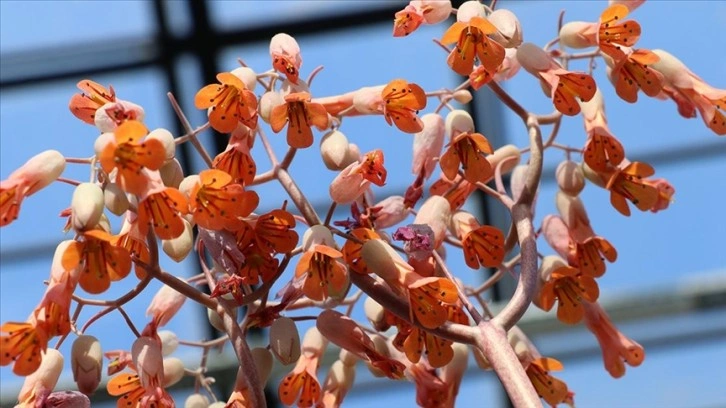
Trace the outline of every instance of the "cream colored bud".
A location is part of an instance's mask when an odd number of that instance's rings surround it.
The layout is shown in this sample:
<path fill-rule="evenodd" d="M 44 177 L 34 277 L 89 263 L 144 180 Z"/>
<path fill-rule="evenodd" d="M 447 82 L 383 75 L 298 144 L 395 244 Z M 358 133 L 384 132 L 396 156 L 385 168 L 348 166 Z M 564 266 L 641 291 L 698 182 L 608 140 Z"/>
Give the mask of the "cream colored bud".
<path fill-rule="evenodd" d="M 451 14 L 453 8 L 450 0 L 414 0 L 409 3 L 412 4 L 419 10 L 425 9 L 423 15 L 425 22 L 432 25 L 440 23 L 448 19 Z"/>
<path fill-rule="evenodd" d="M 560 257 L 556 255 L 548 255 L 543 258 L 541 262 L 538 274 L 542 282 L 546 282 L 550 279 L 552 272 L 564 266 L 568 266 L 567 262 Z"/>
<path fill-rule="evenodd" d="M 579 164 L 570 160 L 565 160 L 558 165 L 555 175 L 556 176 L 556 180 L 561 191 L 571 196 L 576 196 L 585 188 L 585 177 Z"/>
<path fill-rule="evenodd" d="M 523 39 L 521 24 L 515 14 L 508 10 L 504 9 L 497 9 L 488 16 L 488 20 L 498 29 L 498 32 L 492 35 L 493 39 L 506 48 L 516 48 L 522 43 Z"/>
<path fill-rule="evenodd" d="M 162 128 L 159 128 L 152 131 L 146 136 L 146 140 L 153 139 L 159 140 L 165 148 L 165 160 L 168 161 L 175 157 L 176 149 L 176 144 L 173 136 L 170 131 Z"/>
<path fill-rule="evenodd" d="M 359 360 L 359 358 L 355 355 L 349 351 L 343 348 L 341 348 L 341 350 L 339 354 L 339 360 L 345 365 L 353 367 Z"/>
<path fill-rule="evenodd" d="M 162 354 L 165 358 L 170 355 L 178 348 L 179 342 L 177 335 L 173 332 L 169 330 L 163 330 L 158 332 L 158 335 L 161 341 L 162 345 Z"/>
<path fill-rule="evenodd" d="M 474 123 L 470 114 L 463 110 L 453 110 L 446 115 L 445 124 L 446 133 L 452 138 L 460 133 L 474 132 Z"/>
<path fill-rule="evenodd" d="M 584 161 L 581 165 L 584 177 L 589 181 L 598 186 L 606 189 L 607 181 L 600 174 L 590 168 Z"/>
<path fill-rule="evenodd" d="M 198 174 L 193 174 L 184 178 L 180 184 L 178 188 L 180 192 L 184 193 L 188 197 L 190 197 L 192 190 L 196 185 L 201 183 L 200 178 Z"/>
<path fill-rule="evenodd" d="M 216 329 L 221 332 L 226 332 L 222 318 L 215 310 L 207 309 L 208 320 L 212 326 Z M 233 318 L 236 322 L 237 316 L 237 308 L 231 309 Z M 227 299 L 232 301 L 233 299 Z"/>
<path fill-rule="evenodd" d="M 306 353 L 314 353 L 322 357 L 324 350 L 327 345 L 327 339 L 325 339 L 316 327 L 311 327 L 306 333 L 303 339 L 302 346 Z"/>
<path fill-rule="evenodd" d="M 355 378 L 355 368 L 356 367 L 344 364 L 341 360 L 337 360 L 331 366 L 323 386 L 324 390 L 337 390 L 341 395 L 341 400 L 353 385 Z"/>
<path fill-rule="evenodd" d="M 280 92 L 283 97 L 288 95 L 292 93 L 296 93 L 303 92 L 310 93 L 309 87 L 306 81 L 299 77 L 297 85 L 293 83 L 286 79 L 282 81 L 280 88 Z"/>
<path fill-rule="evenodd" d="M 502 175 L 509 173 L 520 163 L 521 156 L 519 148 L 513 144 L 508 144 L 496 149 L 491 155 L 487 155 L 486 159 L 494 170 L 501 162 L 502 164 L 500 170 Z"/>
<path fill-rule="evenodd" d="M 124 191 L 115 183 L 107 183 L 103 191 L 105 207 L 115 215 L 119 216 L 129 209 L 129 200 Z"/>
<path fill-rule="evenodd" d="M 163 387 L 170 387 L 179 382 L 184 376 L 185 372 L 185 368 L 183 363 L 180 359 L 173 357 L 168 357 L 163 360 Z"/>
<path fill-rule="evenodd" d="M 400 223 L 408 217 L 409 212 L 405 205 L 405 199 L 403 196 L 393 195 L 379 202 L 372 207 L 381 209 L 376 212 L 375 219 L 375 225 L 377 229 L 390 227 Z"/>
<path fill-rule="evenodd" d="M 254 348 L 250 351 L 254 362 L 258 372 L 258 376 L 261 383 L 265 384 L 269 378 L 273 365 L 273 358 L 272 354 L 267 348 L 258 347 Z"/>
<path fill-rule="evenodd" d="M 94 142 L 94 151 L 97 158 L 100 158 L 101 154 L 105 148 L 109 143 L 115 143 L 115 136 L 113 132 L 106 132 L 98 136 Z"/>
<path fill-rule="evenodd" d="M 194 239 L 192 226 L 187 220 L 181 220 L 184 224 L 184 232 L 178 237 L 168 240 L 162 240 L 162 247 L 164 252 L 173 260 L 178 263 L 183 261 L 190 253 L 194 245 Z"/>
<path fill-rule="evenodd" d="M 39 391 L 44 390 L 49 392 L 54 389 L 63 369 L 64 360 L 62 355 L 58 350 L 51 348 L 47 348 L 42 358 L 41 363 L 37 370 L 26 377 L 18 397 L 18 401 L 27 401 L 32 398 Z"/>
<path fill-rule="evenodd" d="M 451 218 L 451 207 L 447 199 L 442 196 L 430 196 L 423 204 L 419 210 L 413 224 L 422 224 L 427 225 L 433 230 L 434 239 L 433 248 L 438 248 L 444 240 Z"/>
<path fill-rule="evenodd" d="M 465 2 L 461 4 L 457 10 L 456 18 L 458 22 L 466 23 L 474 17 L 486 17 L 486 11 L 483 5 L 477 0 L 471 0 Z"/>
<path fill-rule="evenodd" d="M 71 221 L 74 229 L 81 231 L 94 228 L 98 223 L 102 214 L 105 205 L 104 200 L 104 192 L 99 186 L 93 183 L 80 183 L 75 189 L 72 197 L 71 208 Z"/>
<path fill-rule="evenodd" d="M 381 331 L 387 330 L 391 326 L 386 323 L 385 318 L 385 308 L 372 298 L 369 297 L 368 296 L 364 302 L 364 308 L 365 314 L 367 318 L 376 330 Z"/>
<path fill-rule="evenodd" d="M 248 90 L 254 91 L 257 84 L 257 74 L 251 68 L 247 67 L 239 67 L 229 72 L 233 75 L 240 79 L 245 85 Z"/>
<path fill-rule="evenodd" d="M 386 357 L 390 357 L 390 353 L 388 344 L 386 340 L 383 336 L 377 335 L 370 335 L 372 340 L 376 351 L 382 355 Z M 386 373 L 380 369 L 371 365 L 369 361 L 364 361 L 368 369 L 373 376 L 381 378 L 383 377 L 387 377 Z"/>
<path fill-rule="evenodd" d="M 277 106 L 285 103 L 284 98 L 279 92 L 273 91 L 268 91 L 261 96 L 259 106 L 259 116 L 267 123 L 269 123 L 269 119 L 272 109 Z"/>
<path fill-rule="evenodd" d="M 389 244 L 382 240 L 378 239 L 372 239 L 365 242 L 362 247 L 361 253 L 362 257 L 369 269 L 373 271 L 379 276 L 385 280 L 394 280 L 398 278 L 400 274 L 398 267 L 407 264 Z"/>
<path fill-rule="evenodd" d="M 325 134 L 322 138 L 320 144 L 320 151 L 323 162 L 328 169 L 333 170 L 342 170 L 347 166 L 346 162 L 349 146 L 349 141 L 343 133 L 337 130 L 333 130 Z"/>
<path fill-rule="evenodd" d="M 295 323 L 292 319 L 285 317 L 280 317 L 271 324 L 269 336 L 270 338 L 270 349 L 277 359 L 284 365 L 288 365 L 298 360 L 301 352 L 299 334 Z"/>
<path fill-rule="evenodd" d="M 302 247 L 303 251 L 309 251 L 316 245 L 323 245 L 335 248 L 337 247 L 331 232 L 326 226 L 320 225 L 314 225 L 306 230 L 302 239 Z"/>
<path fill-rule="evenodd" d="M 207 397 L 198 393 L 196 393 L 191 395 L 186 399 L 184 404 L 184 408 L 207 408 L 209 405 L 209 401 Z"/>
<path fill-rule="evenodd" d="M 517 59 L 523 68 L 535 76 L 540 71 L 545 71 L 551 67 L 553 63 L 552 58 L 540 47 L 531 43 L 523 43 L 517 49 L 517 53 L 516 55 Z"/>
<path fill-rule="evenodd" d="M 73 343 L 71 353 L 71 361 L 73 378 L 77 385 L 80 392 L 87 395 L 92 395 L 100 383 L 103 367 L 103 356 L 100 343 L 97 338 L 89 335 L 80 335 Z"/>
<path fill-rule="evenodd" d="M 22 166 L 11 173 L 8 179 L 23 179 L 27 184 L 28 190 L 24 195 L 29 196 L 49 185 L 54 181 L 63 173 L 66 163 L 64 156 L 56 150 L 47 150 L 34 156 L 30 159 Z"/>
<path fill-rule="evenodd" d="M 168 161 L 159 169 L 159 173 L 161 178 L 164 185 L 169 187 L 178 188 L 180 184 L 184 178 L 184 174 L 181 165 L 178 160 L 175 158 Z"/>
<path fill-rule="evenodd" d="M 597 43 L 592 43 L 596 36 L 597 23 L 592 23 L 579 21 L 567 22 L 562 26 L 559 32 L 559 39 L 561 44 L 567 47 L 578 49 L 586 48 L 597 45 Z M 586 35 L 588 31 L 593 31 L 591 36 Z"/>
<path fill-rule="evenodd" d="M 207 408 L 225 408 L 227 403 L 219 401 L 214 403 L 213 403 Z"/>
<path fill-rule="evenodd" d="M 473 98 L 473 97 L 471 93 L 468 89 L 462 89 L 455 92 L 454 92 L 452 96 L 455 101 L 461 104 L 468 104 Z"/>
<path fill-rule="evenodd" d="M 145 314 L 153 318 L 159 327 L 166 325 L 182 306 L 187 298 L 182 294 L 173 288 L 167 285 L 163 285 L 157 292 L 152 299 L 150 304 Z"/>
<path fill-rule="evenodd" d="M 97 226 L 96 224 L 96 228 L 100 229 L 106 232 L 111 233 L 111 228 L 110 221 L 105 213 L 102 213 L 99 220 Z"/>
<path fill-rule="evenodd" d="M 348 149 L 346 157 L 344 163 L 343 161 L 344 167 L 344 168 L 348 166 L 353 163 L 357 162 L 360 159 L 361 155 L 359 147 L 355 144 L 354 143 L 350 143 L 348 147 Z"/>

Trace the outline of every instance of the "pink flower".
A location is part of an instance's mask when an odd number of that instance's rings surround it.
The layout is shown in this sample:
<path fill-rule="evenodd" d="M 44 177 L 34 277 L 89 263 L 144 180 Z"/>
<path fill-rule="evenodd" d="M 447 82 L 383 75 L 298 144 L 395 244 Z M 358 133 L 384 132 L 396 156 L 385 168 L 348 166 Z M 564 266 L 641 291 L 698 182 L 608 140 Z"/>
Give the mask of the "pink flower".
<path fill-rule="evenodd" d="M 186 296 L 167 285 L 163 285 L 155 295 L 146 311 L 146 316 L 152 316 L 152 320 L 156 323 L 157 327 L 161 327 L 167 324 L 175 315 L 183 305 L 186 299 Z"/>
<path fill-rule="evenodd" d="M 295 39 L 290 35 L 283 33 L 279 33 L 272 37 L 270 44 L 270 55 L 272 59 L 272 65 L 274 69 L 284 74 L 291 83 L 297 84 L 299 79 L 299 70 L 302 64 L 302 59 L 299 46 Z"/>

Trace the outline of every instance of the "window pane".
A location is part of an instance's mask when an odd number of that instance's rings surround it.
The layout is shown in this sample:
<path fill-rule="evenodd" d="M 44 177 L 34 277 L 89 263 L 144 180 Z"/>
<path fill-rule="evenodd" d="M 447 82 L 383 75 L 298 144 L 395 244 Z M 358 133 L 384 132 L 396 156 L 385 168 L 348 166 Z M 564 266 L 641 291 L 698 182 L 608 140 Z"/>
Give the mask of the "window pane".
<path fill-rule="evenodd" d="M 70 46 L 74 44 L 122 38 L 148 36 L 153 33 L 152 3 L 137 1 L 111 1 L 107 2 L 77 1 L 48 1 L 0 1 L 0 52 L 4 54 L 9 52 L 42 48 L 46 49 L 57 46 Z M 113 16 L 123 16 L 123 20 L 115 20 Z"/>

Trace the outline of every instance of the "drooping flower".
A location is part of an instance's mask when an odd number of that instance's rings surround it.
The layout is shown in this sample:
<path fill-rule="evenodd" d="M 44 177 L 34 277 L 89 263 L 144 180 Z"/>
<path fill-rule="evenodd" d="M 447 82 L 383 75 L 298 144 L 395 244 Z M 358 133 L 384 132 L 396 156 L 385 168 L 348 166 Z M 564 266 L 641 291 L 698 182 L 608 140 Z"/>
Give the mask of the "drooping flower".
<path fill-rule="evenodd" d="M 584 156 L 584 161 L 591 169 L 601 172 L 618 165 L 622 162 L 625 157 L 625 153 L 622 145 L 614 135 L 610 131 L 607 122 L 603 97 L 599 88 L 588 102 L 580 102 L 585 129 L 588 137 L 585 147 Z"/>
<path fill-rule="evenodd" d="M 626 200 L 631 201 L 640 211 L 646 211 L 654 207 L 659 200 L 660 195 L 658 189 L 645 181 L 644 178 L 651 176 L 655 173 L 654 169 L 649 165 L 641 162 L 632 162 L 621 168 L 615 170 L 609 178 L 606 187 L 611 192 L 610 197 L 610 202 L 617 211 L 626 216 L 630 216 L 630 209 Z"/>
<path fill-rule="evenodd" d="M 479 16 L 474 16 L 468 22 L 456 21 L 442 36 L 441 42 L 446 45 L 457 43 L 447 58 L 447 64 L 457 73 L 464 76 L 469 76 L 472 72 L 476 57 L 488 72 L 496 72 L 503 61 L 505 56 L 505 51 L 503 46 L 488 37 L 488 35 L 498 33 L 497 28 L 486 19 Z"/>
<path fill-rule="evenodd" d="M 625 373 L 625 369 L 624 362 L 633 367 L 639 366 L 644 360 L 645 356 L 643 347 L 636 342 L 623 335 L 614 325 L 607 314 L 598 303 L 585 303 L 585 322 L 587 327 L 596 337 L 602 350 L 605 367 L 612 377 L 617 378 L 622 377 Z"/>
<path fill-rule="evenodd" d="M 142 263 L 148 265 L 150 262 L 150 252 L 146 240 L 146 236 L 142 234 L 139 224 L 139 218 L 131 212 L 127 212 L 120 233 L 112 238 L 112 244 L 126 250 L 134 259 L 138 259 Z M 142 279 L 146 276 L 146 271 L 139 263 L 135 263 L 134 267 L 137 278 Z"/>
<path fill-rule="evenodd" d="M 485 182 L 494 174 L 494 170 L 491 165 L 486 159 L 484 154 L 492 154 L 493 150 L 487 138 L 483 135 L 479 133 L 474 133 L 464 132 L 452 137 L 452 139 L 446 151 L 440 158 L 440 166 L 444 174 L 448 179 L 453 180 L 456 178 L 460 166 L 464 173 L 464 178 L 471 183 Z"/>
<path fill-rule="evenodd" d="M 299 148 L 307 148 L 313 144 L 313 136 L 311 127 L 314 126 L 319 130 L 325 130 L 329 125 L 329 121 L 328 114 L 324 106 L 318 103 L 312 103 L 310 94 L 306 92 L 296 92 L 285 96 L 285 103 L 274 107 L 271 112 L 270 117 L 270 123 L 272 130 L 276 133 L 280 132 L 287 124 L 287 142 L 290 147 Z"/>
<path fill-rule="evenodd" d="M 429 190 L 430 194 L 443 196 L 449 203 L 452 210 L 453 211 L 460 209 L 472 193 L 478 189 L 475 183 L 471 183 L 463 178 L 461 175 L 457 174 L 453 181 L 448 179 L 442 172 L 440 179 L 435 182 L 432 185 Z"/>
<path fill-rule="evenodd" d="M 595 277 L 600 277 L 605 273 L 606 267 L 604 260 L 607 260 L 612 263 L 617 259 L 617 252 L 614 246 L 610 242 L 603 238 L 598 236 L 593 236 L 581 242 L 574 243 L 574 250 L 570 250 L 570 260 L 571 264 L 576 265 L 584 275 Z"/>
<path fill-rule="evenodd" d="M 0 227 L 4 227 L 18 218 L 20 207 L 24 199 L 49 185 L 61 175 L 65 168 L 66 162 L 64 157 L 58 152 L 54 150 L 47 150 L 33 157 L 22 166 L 16 170 L 5 180 L 0 181 Z"/>
<path fill-rule="evenodd" d="M 296 223 L 292 214 L 282 209 L 277 209 L 270 212 L 260 215 L 256 220 L 254 229 L 255 237 L 261 248 L 268 248 L 278 253 L 287 253 L 293 250 L 297 244 L 299 238 L 298 234 L 294 230 Z"/>
<path fill-rule="evenodd" d="M 384 158 L 382 150 L 374 150 L 361 157 L 359 161 L 352 163 L 340 172 L 331 183 L 329 187 L 329 192 L 332 199 L 339 204 L 346 204 L 357 200 L 369 187 L 371 183 L 381 186 L 384 186 L 387 176 L 387 171 L 384 166 Z"/>
<path fill-rule="evenodd" d="M 185 228 L 182 217 L 189 212 L 189 204 L 186 196 L 177 189 L 169 187 L 165 187 L 157 186 L 149 191 L 141 200 L 138 205 L 138 225 L 139 233 L 144 237 L 147 233 L 151 226 L 159 239 L 172 239 L 178 237 L 184 232 Z"/>
<path fill-rule="evenodd" d="M 328 297 L 339 298 L 344 295 L 349 283 L 346 267 L 339 259 L 344 255 L 334 248 L 324 245 L 316 245 L 303 254 L 295 270 L 295 277 L 304 279 L 302 290 L 305 295 L 309 298 L 318 301 L 326 300 Z"/>
<path fill-rule="evenodd" d="M 75 241 L 68 246 L 64 253 L 62 262 L 65 269 L 70 270 L 80 267 L 79 283 L 82 289 L 89 293 L 94 294 L 102 293 L 108 289 L 112 281 L 119 281 L 127 276 L 131 268 L 131 258 L 127 249 L 113 245 L 113 236 L 102 230 L 90 230 L 82 233 L 83 240 Z"/>
<path fill-rule="evenodd" d="M 316 327 L 309 329 L 304 338 L 302 345 L 302 353 L 294 369 L 286 376 L 282 380 L 278 389 L 278 397 L 283 404 L 292 405 L 297 402 L 299 407 L 312 407 L 319 402 L 322 394 L 320 385 L 316 377 L 320 361 L 327 345 L 327 341 L 320 333 Z"/>
<path fill-rule="evenodd" d="M 417 115 L 419 111 L 425 108 L 427 103 L 425 91 L 419 85 L 408 82 L 402 79 L 395 79 L 387 84 L 381 94 L 385 104 L 383 110 L 383 114 L 386 120 L 389 125 L 395 124 L 401 131 L 408 133 L 416 133 L 422 131 L 424 127 L 423 123 Z"/>
<path fill-rule="evenodd" d="M 91 125 L 95 125 L 95 115 L 97 110 L 108 103 L 112 103 L 116 101 L 115 91 L 110 85 L 108 90 L 101 85 L 88 79 L 85 79 L 77 83 L 77 86 L 83 93 L 73 95 L 69 104 L 69 108 L 72 114 L 84 122 Z"/>
<path fill-rule="evenodd" d="M 567 384 L 549 374 L 550 371 L 562 371 L 563 365 L 558 361 L 551 358 L 536 358 L 527 367 L 525 372 L 533 385 L 537 394 L 549 404 L 555 406 L 566 401 L 568 395 L 568 389 Z"/>
<path fill-rule="evenodd" d="M 396 12 L 394 19 L 393 36 L 398 37 L 407 36 L 416 30 L 424 21 L 422 13 L 413 6 L 409 4 L 402 10 Z"/>
<path fill-rule="evenodd" d="M 555 300 L 558 300 L 557 318 L 561 321 L 568 324 L 575 324 L 581 321 L 585 312 L 583 304 L 585 301 L 590 302 L 595 302 L 599 296 L 599 288 L 594 278 L 582 273 L 577 269 L 569 266 L 562 266 L 552 272 L 548 280 L 541 289 L 539 302 L 544 311 L 549 311 L 554 305 Z"/>
<path fill-rule="evenodd" d="M 474 216 L 461 210 L 452 216 L 452 225 L 457 236 L 461 240 L 466 264 L 473 269 L 477 269 L 481 267 L 494 267 L 500 265 L 504 258 L 504 235 L 502 231 L 495 227 L 486 225 L 480 225 Z"/>
<path fill-rule="evenodd" d="M 356 228 L 350 232 L 351 235 L 362 242 L 362 244 L 351 239 L 348 239 L 343 246 L 342 250 L 343 258 L 351 271 L 362 274 L 368 274 L 372 272 L 367 266 L 362 257 L 361 251 L 364 243 L 371 239 L 379 239 L 380 237 L 373 229 L 365 228 Z"/>
<path fill-rule="evenodd" d="M 257 128 L 257 99 L 254 93 L 247 89 L 243 81 L 230 72 L 219 73 L 216 77 L 220 84 L 213 84 L 207 85 L 197 92 L 195 96 L 195 108 L 204 109 L 213 108 L 209 114 L 209 120 L 211 127 L 222 133 L 230 133 L 241 123 L 252 129 Z"/>
<path fill-rule="evenodd" d="M 186 296 L 167 285 L 163 285 L 157 292 L 152 299 L 146 311 L 146 316 L 152 316 L 152 320 L 157 327 L 165 326 L 176 314 L 181 308 L 186 300 Z"/>
<path fill-rule="evenodd" d="M 279 33 L 272 37 L 270 44 L 270 55 L 272 59 L 272 65 L 275 70 L 282 72 L 291 83 L 298 84 L 299 76 L 299 70 L 302 64 L 302 59 L 299 46 L 295 39 L 291 36 L 285 33 Z"/>
<path fill-rule="evenodd" d="M 228 143 L 226 150 L 215 157 L 213 161 L 213 167 L 229 174 L 235 183 L 243 184 L 243 186 L 248 185 L 253 181 L 257 170 L 255 161 L 250 153 L 250 148 L 247 141 L 250 139 L 246 137 L 236 137 L 234 131 Z"/>
<path fill-rule="evenodd" d="M 621 61 L 640 38 L 641 30 L 640 24 L 636 21 L 632 20 L 622 21 L 630 12 L 627 6 L 620 4 L 613 4 L 606 9 L 601 15 L 597 38 L 599 49 L 605 54 L 614 59 L 616 63 Z"/>
<path fill-rule="evenodd" d="M 27 376 L 36 371 L 41 364 L 42 354 L 46 352 L 48 340 L 49 339 L 47 333 L 35 318 L 31 318 L 28 322 L 23 323 L 13 322 L 7 322 L 0 326 L 0 332 L 4 334 L 0 338 L 0 366 L 6 366 L 14 362 L 13 373 L 19 376 Z"/>
<path fill-rule="evenodd" d="M 151 138 L 144 139 L 149 130 L 139 121 L 126 121 L 114 131 L 113 137 L 108 137 L 98 156 L 102 169 L 109 175 L 115 168 L 118 172 L 115 181 L 124 191 L 141 196 L 148 187 L 149 181 L 142 169 L 158 170 L 164 163 L 166 156 L 164 145 L 158 140 Z"/>
<path fill-rule="evenodd" d="M 614 63 L 610 60 L 606 59 L 606 63 L 610 66 L 609 75 L 611 80 L 614 84 L 618 96 L 629 103 L 633 103 L 637 101 L 638 91 L 641 90 L 647 95 L 651 97 L 657 97 L 662 91 L 664 78 L 662 74 L 650 66 L 656 63 L 661 59 L 654 53 L 645 49 L 638 49 L 632 51 L 625 57 Z"/>
<path fill-rule="evenodd" d="M 583 72 L 574 72 L 563 69 L 552 57 L 539 47 L 530 43 L 524 43 L 517 49 L 517 58 L 523 68 L 539 79 L 546 95 L 550 96 L 556 109 L 563 114 L 571 116 L 577 115 L 581 110 L 577 100 L 588 101 L 594 96 L 597 88 L 594 79 L 589 75 Z"/>
<path fill-rule="evenodd" d="M 245 191 L 241 185 L 233 182 L 232 176 L 220 170 L 214 169 L 203 170 L 199 175 L 199 181 L 192 187 L 190 195 L 190 208 L 194 221 L 203 228 L 214 230 L 226 229 L 235 230 L 242 227 L 240 218 L 248 216 L 257 206 L 259 202 L 259 196 L 253 191 Z"/>

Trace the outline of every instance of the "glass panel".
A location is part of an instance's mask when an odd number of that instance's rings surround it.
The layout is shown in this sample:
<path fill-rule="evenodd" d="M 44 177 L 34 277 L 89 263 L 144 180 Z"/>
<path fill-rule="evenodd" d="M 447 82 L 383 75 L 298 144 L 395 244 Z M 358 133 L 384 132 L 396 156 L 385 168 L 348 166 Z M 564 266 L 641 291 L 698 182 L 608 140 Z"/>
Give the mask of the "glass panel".
<path fill-rule="evenodd" d="M 74 44 L 123 38 L 148 36 L 153 33 L 152 3 L 148 2 L 132 1 L 91 2 L 85 1 L 59 1 L 0 1 L 0 53 L 60 46 L 70 46 Z M 123 16 L 123 23 L 114 20 L 113 16 Z"/>
<path fill-rule="evenodd" d="M 325 0 L 315 0 L 302 2 L 294 0 L 259 1 L 254 3 L 254 7 L 250 7 L 250 3 L 216 0 L 209 2 L 211 14 L 216 28 L 221 29 L 236 29 L 241 27 L 260 26 L 284 22 L 291 22 L 302 19 L 325 16 L 333 18 L 336 14 L 390 7 L 391 3 L 398 1 L 402 9 L 408 3 L 400 0 L 386 2 L 367 0 L 332 2 Z"/>

